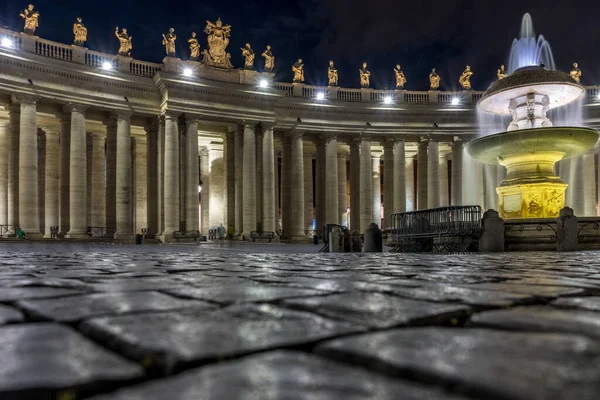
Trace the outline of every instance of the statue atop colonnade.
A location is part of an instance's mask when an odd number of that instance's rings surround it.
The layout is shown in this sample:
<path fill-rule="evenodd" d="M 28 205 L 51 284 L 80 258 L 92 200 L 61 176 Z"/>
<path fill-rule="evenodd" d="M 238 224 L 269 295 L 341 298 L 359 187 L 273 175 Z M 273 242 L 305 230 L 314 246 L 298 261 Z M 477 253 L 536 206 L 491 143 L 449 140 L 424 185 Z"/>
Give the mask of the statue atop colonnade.
<path fill-rule="evenodd" d="M 131 55 L 130 53 L 132 49 L 132 36 L 128 35 L 127 29 L 123 28 L 120 34 L 118 25 L 115 30 L 115 34 L 119 41 L 120 45 L 118 52 L 118 56 L 130 57 Z"/>
<path fill-rule="evenodd" d="M 224 25 L 219 17 L 215 23 L 208 21 L 204 32 L 208 35 L 208 49 L 203 50 L 203 61 L 205 65 L 222 68 L 232 69 L 233 67 L 230 61 L 231 55 L 225 51 L 229 43 L 229 38 L 231 35 L 231 25 Z"/>
<path fill-rule="evenodd" d="M 20 15 L 25 21 L 24 29 L 24 33 L 32 35 L 34 34 L 35 30 L 38 26 L 39 12 L 36 10 L 34 10 L 34 5 L 30 3 L 25 10 L 20 13 Z"/>

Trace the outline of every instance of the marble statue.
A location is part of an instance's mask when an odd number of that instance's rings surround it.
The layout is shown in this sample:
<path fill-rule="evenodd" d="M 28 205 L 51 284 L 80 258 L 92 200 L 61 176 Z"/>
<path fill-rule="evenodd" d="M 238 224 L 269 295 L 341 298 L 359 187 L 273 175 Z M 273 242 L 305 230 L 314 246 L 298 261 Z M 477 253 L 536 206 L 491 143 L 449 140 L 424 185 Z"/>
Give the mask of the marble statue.
<path fill-rule="evenodd" d="M 573 68 L 570 72 L 570 76 L 578 83 L 580 83 L 581 75 L 582 77 L 582 72 L 580 68 L 578 67 L 578 63 L 573 63 Z"/>
<path fill-rule="evenodd" d="M 197 61 L 200 55 L 200 45 L 195 32 L 192 32 L 191 36 L 188 40 L 190 51 L 190 61 Z"/>
<path fill-rule="evenodd" d="M 77 17 L 76 21 L 73 26 L 74 42 L 75 45 L 79 46 L 83 46 L 87 39 L 87 29 L 82 22 L 82 18 L 78 17 Z"/>
<path fill-rule="evenodd" d="M 505 66 L 503 65 L 501 65 L 500 69 L 498 69 L 497 75 L 499 80 L 506 78 L 508 75 L 505 70 Z"/>
<path fill-rule="evenodd" d="M 242 54 L 244 58 L 244 68 L 248 70 L 252 70 L 255 58 L 255 54 L 251 47 L 249 43 L 246 43 L 245 47 L 241 48 Z"/>
<path fill-rule="evenodd" d="M 403 89 L 406 82 L 406 79 L 404 74 L 401 69 L 401 67 L 398 63 L 394 69 L 396 82 L 396 89 Z"/>
<path fill-rule="evenodd" d="M 39 12 L 36 10 L 34 10 L 34 5 L 29 4 L 27 8 L 19 14 L 25 20 L 24 29 L 24 33 L 32 35 L 34 34 L 35 30 L 38 26 Z"/>
<path fill-rule="evenodd" d="M 208 21 L 204 32 L 208 35 L 208 49 L 203 50 L 203 61 L 206 65 L 223 68 L 233 68 L 233 67 L 230 61 L 231 55 L 225 51 L 229 43 L 229 38 L 231 35 L 231 25 L 224 25 L 219 17 L 215 23 Z"/>
<path fill-rule="evenodd" d="M 438 90 L 440 84 L 441 78 L 434 68 L 433 67 L 432 71 L 429 76 L 430 84 L 430 90 Z"/>
<path fill-rule="evenodd" d="M 296 83 L 300 83 L 304 82 L 304 67 L 302 59 L 298 59 L 296 63 L 292 66 L 292 70 L 294 73 L 293 82 Z"/>
<path fill-rule="evenodd" d="M 370 85 L 370 77 L 371 73 L 367 69 L 367 64 L 365 61 L 362 65 L 362 68 L 359 69 L 360 79 L 360 83 L 362 88 L 368 88 Z"/>
<path fill-rule="evenodd" d="M 127 35 L 127 29 L 123 28 L 120 34 L 118 31 L 118 25 L 115 31 L 115 34 L 118 39 L 120 43 L 120 46 L 118 51 L 118 55 L 121 56 L 130 57 L 130 53 L 132 49 L 132 36 Z"/>
<path fill-rule="evenodd" d="M 175 46 L 176 36 L 174 33 L 174 28 L 169 28 L 169 32 L 166 34 L 162 34 L 163 38 L 162 43 L 165 47 L 166 53 L 168 57 L 175 57 L 176 55 Z"/>
<path fill-rule="evenodd" d="M 329 63 L 328 71 L 327 76 L 328 74 L 328 85 L 331 86 L 338 86 L 338 73 L 337 69 L 335 69 L 333 60 L 332 62 L 331 60 Z"/>
<path fill-rule="evenodd" d="M 469 65 L 467 65 L 465 69 L 461 75 L 459 79 L 459 82 L 463 89 L 464 90 L 471 90 L 471 84 L 470 80 L 473 73 Z"/>
<path fill-rule="evenodd" d="M 271 51 L 271 46 L 267 45 L 265 50 L 262 54 L 262 55 L 265 59 L 265 64 L 264 68 L 265 72 L 272 72 L 274 68 L 274 61 L 275 57 L 273 55 Z"/>

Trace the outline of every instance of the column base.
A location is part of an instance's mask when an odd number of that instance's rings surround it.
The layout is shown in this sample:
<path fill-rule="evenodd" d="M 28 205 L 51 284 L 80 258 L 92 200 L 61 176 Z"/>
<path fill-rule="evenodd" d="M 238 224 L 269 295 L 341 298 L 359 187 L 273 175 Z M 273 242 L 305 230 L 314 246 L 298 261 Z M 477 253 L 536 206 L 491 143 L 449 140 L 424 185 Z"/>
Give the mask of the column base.
<path fill-rule="evenodd" d="M 65 234 L 64 238 L 67 239 L 90 239 L 90 237 L 87 233 L 87 229 L 86 231 L 70 231 Z"/>
<path fill-rule="evenodd" d="M 174 234 L 172 233 L 161 233 L 163 234 L 156 235 L 155 238 L 159 240 L 164 244 L 170 243 L 174 243 L 176 241 L 174 238 Z"/>
<path fill-rule="evenodd" d="M 135 243 L 135 234 L 131 233 L 115 233 L 114 235 L 114 239 L 123 242 L 128 242 L 126 243 L 132 242 L 130 243 Z"/>
<path fill-rule="evenodd" d="M 307 243 L 309 242 L 306 236 L 307 235 L 291 235 L 286 238 L 286 242 L 301 243 Z"/>
<path fill-rule="evenodd" d="M 43 234 L 39 232 L 27 232 L 26 230 L 27 236 L 30 239 L 41 239 L 43 238 Z"/>

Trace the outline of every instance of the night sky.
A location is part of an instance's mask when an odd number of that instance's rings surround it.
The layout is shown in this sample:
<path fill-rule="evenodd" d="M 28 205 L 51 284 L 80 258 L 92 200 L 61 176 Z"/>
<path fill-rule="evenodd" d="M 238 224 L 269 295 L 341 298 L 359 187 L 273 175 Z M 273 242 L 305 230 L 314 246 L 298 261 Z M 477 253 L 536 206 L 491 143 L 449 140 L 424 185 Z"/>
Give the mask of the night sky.
<path fill-rule="evenodd" d="M 232 25 L 232 35 L 229 47 L 234 67 L 243 66 L 240 48 L 248 41 L 257 55 L 255 65 L 261 71 L 265 60 L 259 55 L 269 43 L 276 58 L 276 80 L 291 82 L 291 66 L 299 57 L 305 61 L 306 84 L 325 85 L 328 60 L 334 60 L 340 73 L 340 87 L 359 87 L 358 69 L 365 60 L 372 74 L 371 86 L 378 89 L 394 88 L 393 67 L 400 62 L 408 80 L 406 88 L 410 90 L 428 90 L 428 74 L 433 66 L 442 77 L 441 90 L 459 90 L 458 78 L 467 63 L 474 72 L 472 82 L 474 90 L 484 90 L 496 77 L 496 71 L 500 64 L 506 63 L 512 40 L 518 35 L 522 14 L 528 11 L 532 16 L 536 34 L 543 34 L 551 44 L 558 70 L 569 71 L 573 62 L 578 62 L 583 71 L 582 84 L 600 84 L 600 2 L 559 2 L 552 0 L 512 1 L 462 0 L 437 0 L 404 2 L 399 0 L 274 0 L 251 1 L 228 0 L 212 1 L 142 1 L 32 0 L 41 15 L 36 35 L 63 43 L 73 43 L 72 24 L 79 15 L 88 29 L 88 41 L 86 45 L 89 49 L 116 54 L 118 42 L 114 35 L 115 26 L 125 27 L 133 37 L 132 57 L 159 63 L 165 55 L 160 36 L 173 26 L 177 35 L 177 51 L 180 58 L 187 59 L 189 52 L 187 40 L 193 30 L 201 40 L 202 49 L 206 48 L 205 20 L 215 21 L 219 16 L 224 23 Z M 20 31 L 24 25 L 18 13 L 27 6 L 27 1 L 5 0 L 0 6 L 0 25 Z"/>

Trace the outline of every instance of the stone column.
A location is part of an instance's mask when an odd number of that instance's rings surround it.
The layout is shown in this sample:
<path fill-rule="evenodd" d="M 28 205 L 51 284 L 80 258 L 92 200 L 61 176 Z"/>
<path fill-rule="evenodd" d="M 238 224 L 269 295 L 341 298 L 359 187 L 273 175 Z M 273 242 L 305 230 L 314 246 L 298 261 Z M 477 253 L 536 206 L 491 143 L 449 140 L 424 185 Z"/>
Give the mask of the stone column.
<path fill-rule="evenodd" d="M 452 144 L 451 184 L 451 195 L 450 204 L 454 206 L 462 205 L 462 184 L 463 176 L 462 172 L 463 162 L 463 142 L 461 138 L 456 138 Z"/>
<path fill-rule="evenodd" d="M 360 230 L 360 208 L 360 153 L 360 140 L 353 140 L 350 144 L 350 226 L 352 230 Z"/>
<path fill-rule="evenodd" d="M 186 161 L 186 186 L 185 190 L 186 202 L 186 213 L 185 218 L 187 231 L 197 231 L 199 226 L 200 220 L 198 203 L 199 197 L 198 191 L 199 181 L 199 169 L 198 126 L 198 117 L 191 115 L 186 115 Z M 207 231 L 202 234 L 208 235 Z M 212 192 L 212 185 L 210 185 L 211 189 Z"/>
<path fill-rule="evenodd" d="M 302 131 L 294 130 L 290 131 L 291 143 L 291 157 L 290 184 L 291 188 L 290 213 L 290 222 L 291 230 L 289 238 L 293 240 L 305 240 L 304 226 L 304 191 L 303 186 L 304 182 L 303 173 L 303 144 Z"/>
<path fill-rule="evenodd" d="M 235 177 L 235 230 L 236 234 L 241 234 L 243 231 L 243 195 L 242 197 L 243 187 L 242 171 L 243 163 L 243 126 L 239 125 L 236 130 L 234 136 Z"/>
<path fill-rule="evenodd" d="M 395 205 L 394 179 L 396 172 L 394 168 L 394 139 L 389 138 L 384 141 L 384 162 L 383 181 L 384 188 L 383 193 L 384 217 L 385 227 L 389 227 L 391 223 L 391 215 L 394 213 Z"/>
<path fill-rule="evenodd" d="M 360 152 L 360 206 L 360 231 L 364 233 L 368 227 L 373 221 L 373 172 L 371 154 L 371 144 L 367 138 L 362 138 Z"/>
<path fill-rule="evenodd" d="M 381 180 L 380 170 L 381 162 L 380 153 L 372 153 L 372 214 L 373 212 L 372 222 L 376 223 L 381 228 Z"/>
<path fill-rule="evenodd" d="M 202 191 L 200 195 L 201 204 L 200 229 L 204 235 L 208 235 L 208 231 L 210 228 L 210 216 L 211 212 L 210 205 L 210 198 L 212 190 L 211 183 L 210 158 L 208 149 L 204 147 L 200 151 L 200 161 L 201 179 L 203 183 L 202 187 Z"/>
<path fill-rule="evenodd" d="M 427 150 L 428 144 L 427 140 L 421 140 L 418 145 L 417 162 L 417 210 L 427 209 L 428 207 L 428 155 Z"/>
<path fill-rule="evenodd" d="M 27 96 L 25 97 L 19 97 L 20 105 L 19 160 L 19 186 L 18 191 L 19 213 L 19 226 L 30 236 L 41 236 L 40 230 L 38 206 L 38 168 L 37 149 L 38 141 L 37 136 L 36 113 L 36 108 L 37 98 Z"/>
<path fill-rule="evenodd" d="M 312 158 L 312 152 L 308 150 L 304 146 L 304 162 L 303 160 L 304 172 L 303 174 L 304 178 L 304 229 L 308 230 L 312 230 L 313 222 L 313 181 Z"/>
<path fill-rule="evenodd" d="M 321 232 L 326 221 L 326 190 L 325 186 L 326 166 L 326 153 L 325 142 L 322 138 L 318 138 L 315 140 L 316 152 L 315 185 L 316 230 Z"/>
<path fill-rule="evenodd" d="M 339 224 L 338 195 L 338 173 L 337 150 L 337 135 L 327 135 L 325 141 L 326 162 L 325 165 L 325 192 L 326 196 L 325 213 L 325 223 Z"/>
<path fill-rule="evenodd" d="M 223 181 L 224 169 L 223 147 L 221 143 L 213 143 L 210 144 L 208 158 L 210 175 L 209 177 L 210 181 L 209 204 L 209 227 L 213 229 L 224 223 L 223 207 L 224 193 Z M 257 189 L 257 192 L 262 191 Z"/>
<path fill-rule="evenodd" d="M 46 183 L 45 179 L 46 167 L 46 139 L 44 131 L 38 131 L 37 136 L 37 162 L 38 166 L 37 171 L 37 178 L 38 204 L 37 209 L 39 225 L 39 231 L 43 234 L 45 231 L 45 195 Z"/>
<path fill-rule="evenodd" d="M 158 152 L 159 148 L 158 137 L 158 125 L 156 119 L 144 126 L 147 139 L 146 157 L 147 161 L 147 205 L 147 219 L 148 237 L 155 237 L 158 231 L 159 209 L 158 203 L 159 197 L 159 187 L 158 183 L 159 171 L 159 156 Z"/>
<path fill-rule="evenodd" d="M 8 225 L 8 151 L 8 146 L 9 130 L 8 125 L 5 121 L 0 121 L 0 225 Z"/>
<path fill-rule="evenodd" d="M 404 212 L 406 211 L 407 204 L 406 199 L 407 195 L 406 190 L 406 166 L 405 147 L 405 143 L 403 139 L 395 140 L 393 149 L 394 155 L 393 170 L 394 168 L 393 182 L 394 200 L 393 213 Z M 390 215 L 390 211 L 386 211 L 386 215 Z"/>
<path fill-rule="evenodd" d="M 445 207 L 449 206 L 449 190 L 448 186 L 449 182 L 448 169 L 448 153 L 444 152 L 439 155 L 439 207 Z"/>
<path fill-rule="evenodd" d="M 280 152 L 275 151 L 274 162 L 274 187 L 275 203 L 274 208 L 275 230 L 281 230 L 280 211 L 281 206 L 280 201 L 280 182 L 279 177 L 280 173 L 279 160 L 279 156 Z"/>
<path fill-rule="evenodd" d="M 87 203 L 87 226 L 93 226 L 91 222 L 92 202 L 92 188 L 91 184 L 92 180 L 92 166 L 93 144 L 93 137 L 91 132 L 87 132 L 86 137 L 86 166 L 87 174 L 86 178 L 87 186 L 87 191 L 86 195 Z"/>
<path fill-rule="evenodd" d="M 70 157 L 70 182 L 69 186 L 70 190 L 69 202 L 70 208 L 70 229 L 66 237 L 71 238 L 87 238 L 87 165 L 86 124 L 84 112 L 88 107 L 81 105 L 72 104 L 65 107 L 65 111 L 69 110 L 71 114 Z"/>
<path fill-rule="evenodd" d="M 286 135 L 283 137 L 282 148 L 281 183 L 281 213 L 283 236 L 288 239 L 291 235 L 291 204 L 290 206 L 291 198 L 291 141 L 290 135 Z"/>
<path fill-rule="evenodd" d="M 173 232 L 178 231 L 180 218 L 179 209 L 179 151 L 178 114 L 171 112 L 164 112 L 165 126 L 164 153 L 164 183 L 163 187 L 164 193 L 164 199 L 163 203 L 164 211 L 164 230 L 161 236 L 161 241 L 165 242 L 173 240 Z"/>
<path fill-rule="evenodd" d="M 7 222 L 12 228 L 19 226 L 19 155 L 20 121 L 20 104 L 12 104 L 8 106 L 9 118 L 8 149 L 8 156 L 7 165 L 8 179 L 7 188 L 8 192 L 7 197 L 7 207 L 8 209 Z"/>
<path fill-rule="evenodd" d="M 437 141 L 431 140 L 430 139 L 428 147 L 427 183 L 427 208 L 437 208 L 440 204 L 439 181 L 439 145 Z"/>
<path fill-rule="evenodd" d="M 346 159 L 346 153 L 340 151 L 337 156 L 338 166 L 338 205 L 339 223 L 344 226 L 348 226 L 347 213 L 347 182 Z"/>
<path fill-rule="evenodd" d="M 261 125 L 258 125 L 255 131 L 256 135 L 255 138 L 255 142 L 256 148 L 255 152 L 256 160 L 255 158 L 256 172 L 256 181 L 259 186 L 263 179 L 263 129 Z M 262 225 L 263 217 L 263 192 L 260 186 L 256 191 L 256 221 Z"/>
<path fill-rule="evenodd" d="M 106 203 L 105 207 L 106 213 L 105 223 L 107 228 L 116 229 L 117 223 L 116 200 L 116 167 L 117 145 L 117 120 L 115 115 L 111 115 L 109 119 L 104 122 L 106 129 L 106 193 L 105 195 Z"/>
<path fill-rule="evenodd" d="M 570 159 L 570 173 L 569 186 L 567 191 L 571 200 L 570 204 L 565 204 L 570 207 L 574 210 L 575 216 L 585 216 L 584 179 L 584 162 L 583 155 L 581 155 Z"/>
<path fill-rule="evenodd" d="M 256 230 L 256 191 L 256 161 L 255 124 L 247 124 L 244 126 L 243 147 L 243 168 L 242 172 L 243 178 L 243 236 L 248 240 L 252 231 Z"/>
<path fill-rule="evenodd" d="M 263 125 L 262 146 L 262 214 L 263 231 L 276 232 L 275 208 L 275 189 L 276 185 L 275 178 L 274 141 L 273 134 L 273 127 L 268 125 Z"/>
<path fill-rule="evenodd" d="M 583 216 L 596 216 L 596 176 L 595 155 L 593 151 L 589 151 L 583 155 L 583 186 L 584 208 L 584 212 Z"/>
<path fill-rule="evenodd" d="M 164 117 L 162 115 L 158 117 L 159 122 L 158 127 L 158 193 L 157 201 L 158 211 L 158 229 L 155 238 L 160 239 L 165 227 L 164 200 L 165 196 L 164 192 L 165 170 L 164 171 L 165 161 L 165 134 L 166 130 Z"/>
<path fill-rule="evenodd" d="M 406 184 L 405 188 L 406 194 L 406 210 L 407 212 L 416 210 L 415 187 L 415 172 L 414 170 L 415 164 L 414 164 L 416 156 L 412 155 L 406 158 L 405 168 Z"/>
<path fill-rule="evenodd" d="M 51 238 L 50 226 L 59 226 L 59 199 L 60 195 L 59 176 L 59 132 L 51 129 L 46 129 L 46 157 L 45 180 L 45 227 L 44 238 Z"/>
<path fill-rule="evenodd" d="M 133 221 L 132 196 L 132 159 L 131 161 L 132 154 L 130 128 L 130 122 L 131 114 L 124 112 L 117 112 L 117 136 L 116 140 L 117 144 L 116 159 L 116 229 L 115 238 L 129 240 L 133 239 L 134 232 Z"/>
<path fill-rule="evenodd" d="M 135 203 L 135 233 L 141 234 L 143 229 L 149 229 L 148 191 L 148 152 L 147 154 L 148 145 L 146 136 L 136 136 L 134 139 L 134 144 L 135 148 L 134 157 L 135 178 L 134 183 Z"/>
<path fill-rule="evenodd" d="M 224 182 L 224 186 L 226 189 L 225 201 L 226 205 L 226 220 L 224 223 L 228 233 L 232 228 L 235 233 L 235 155 L 234 139 L 235 131 L 228 131 L 224 137 L 224 161 L 225 165 Z"/>
<path fill-rule="evenodd" d="M 497 210 L 498 208 L 498 196 L 496 192 L 497 182 L 497 165 L 483 164 L 483 173 L 485 194 L 484 197 L 484 209 L 486 210 L 490 209 Z"/>
<path fill-rule="evenodd" d="M 98 227 L 102 227 L 106 226 L 106 199 L 105 176 L 105 138 L 103 134 L 97 133 L 92 133 L 92 140 L 91 175 L 91 181 L 87 183 L 91 188 L 91 226 Z"/>

